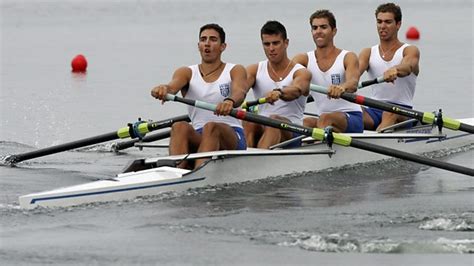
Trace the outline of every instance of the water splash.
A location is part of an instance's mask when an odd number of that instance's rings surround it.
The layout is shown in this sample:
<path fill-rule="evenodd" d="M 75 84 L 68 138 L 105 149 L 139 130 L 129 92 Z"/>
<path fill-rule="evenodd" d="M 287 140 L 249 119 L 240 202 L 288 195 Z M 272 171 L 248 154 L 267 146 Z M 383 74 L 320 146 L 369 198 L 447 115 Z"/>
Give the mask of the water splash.
<path fill-rule="evenodd" d="M 434 218 L 436 219 L 431 219 L 420 224 L 418 228 L 424 230 L 449 231 L 474 231 L 474 227 L 465 220 L 464 219 L 460 219 L 438 218 Z"/>

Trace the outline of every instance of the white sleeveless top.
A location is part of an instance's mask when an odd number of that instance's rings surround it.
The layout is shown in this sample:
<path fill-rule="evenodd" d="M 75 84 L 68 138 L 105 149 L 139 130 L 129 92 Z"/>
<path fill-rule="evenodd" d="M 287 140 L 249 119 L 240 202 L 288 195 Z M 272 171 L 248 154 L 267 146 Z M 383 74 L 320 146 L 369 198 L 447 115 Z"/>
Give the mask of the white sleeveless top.
<path fill-rule="evenodd" d="M 344 61 L 345 55 L 350 51 L 342 50 L 331 67 L 325 72 L 321 71 L 316 61 L 315 51 L 311 51 L 307 53 L 308 59 L 308 64 L 307 68 L 312 74 L 312 83 L 325 87 L 329 87 L 331 85 L 336 85 L 344 83 L 345 79 L 345 72 Z M 316 92 L 310 92 L 315 101 L 316 107 L 316 114 L 319 114 L 335 112 L 362 112 L 361 106 L 342 99 L 338 99 L 328 98 L 327 95 Z"/>
<path fill-rule="evenodd" d="M 189 66 L 192 72 L 192 75 L 187 92 L 184 98 L 189 99 L 203 101 L 214 104 L 217 104 L 221 102 L 227 97 L 231 97 L 231 77 L 230 72 L 235 65 L 235 64 L 226 63 L 225 67 L 218 79 L 216 81 L 209 83 L 203 80 L 198 65 Z M 217 116 L 211 111 L 198 108 L 192 106 L 188 106 L 188 112 L 193 128 L 198 129 L 203 127 L 208 122 L 216 122 L 225 123 L 233 127 L 238 127 L 242 128 L 241 121 L 231 116 Z"/>
<path fill-rule="evenodd" d="M 269 104 L 264 104 L 259 107 L 259 114 L 268 117 L 271 115 L 278 115 L 288 119 L 293 123 L 300 125 L 303 123 L 303 115 L 306 103 L 307 96 L 301 95 L 300 97 L 292 101 L 277 100 L 273 105 Z M 266 94 L 276 88 L 284 89 L 285 86 L 288 86 L 292 83 L 294 74 L 298 70 L 305 67 L 300 64 L 296 64 L 282 81 L 276 82 L 270 78 L 268 71 L 268 60 L 259 62 L 256 76 L 256 80 L 253 89 L 255 100 L 266 96 Z"/>
<path fill-rule="evenodd" d="M 377 100 L 401 104 L 411 106 L 413 106 L 413 100 L 416 84 L 417 76 L 413 73 L 403 78 L 397 78 L 394 83 L 388 83 L 386 82 L 372 85 L 370 88 L 372 92 L 372 97 Z M 386 70 L 396 65 L 400 64 L 403 58 L 403 52 L 405 48 L 409 46 L 409 44 L 403 44 L 395 53 L 391 61 L 386 61 L 380 56 L 379 49 L 379 45 L 372 46 L 369 61 L 368 75 L 369 79 L 373 79 L 383 75 Z"/>

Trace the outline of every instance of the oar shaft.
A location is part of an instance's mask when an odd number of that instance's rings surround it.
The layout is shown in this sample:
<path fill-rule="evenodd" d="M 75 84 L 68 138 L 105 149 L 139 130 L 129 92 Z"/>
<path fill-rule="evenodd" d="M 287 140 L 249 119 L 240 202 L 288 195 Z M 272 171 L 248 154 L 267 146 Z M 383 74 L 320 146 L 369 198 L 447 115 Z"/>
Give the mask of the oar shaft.
<path fill-rule="evenodd" d="M 429 112 L 422 112 L 411 109 L 397 105 L 384 102 L 373 99 L 360 95 L 355 94 L 353 93 L 345 92 L 341 94 L 341 98 L 351 102 L 370 107 L 379 109 L 385 111 L 409 117 L 414 118 L 424 123 L 431 124 L 435 123 L 436 118 L 434 114 Z M 447 117 L 443 116 L 442 121 L 443 127 L 448 128 L 454 130 L 459 130 L 470 133 L 474 133 L 474 126 L 468 124 L 462 123 L 454 119 Z M 327 94 L 327 89 L 324 87 L 312 84 L 310 86 L 310 90 L 320 93 Z"/>
<path fill-rule="evenodd" d="M 170 134 L 171 130 L 169 129 L 162 132 L 159 132 L 152 135 L 148 135 L 143 138 L 142 140 L 136 139 L 129 140 L 116 143 L 113 145 L 112 150 L 117 152 L 118 151 L 132 147 L 139 141 L 144 142 L 151 142 L 163 139 L 170 137 Z"/>
<path fill-rule="evenodd" d="M 387 147 L 378 146 L 370 143 L 352 139 L 351 143 L 351 147 L 357 148 L 393 157 L 426 165 L 446 170 L 463 174 L 471 176 L 474 176 L 474 169 L 462 166 L 449 163 L 448 162 L 440 161 L 425 157 L 401 151 Z"/>
<path fill-rule="evenodd" d="M 435 160 L 417 155 L 372 144 L 352 139 L 350 136 L 338 133 L 332 133 L 334 143 L 343 146 L 349 146 L 360 149 L 377 153 L 420 163 L 439 168 L 472 176 L 474 176 L 474 170 L 469 168 Z M 239 119 L 261 124 L 272 127 L 290 131 L 303 135 L 310 136 L 317 140 L 325 140 L 325 132 L 323 129 L 306 127 L 273 119 L 241 110 L 233 109 L 230 114 L 232 116 Z M 168 100 L 180 102 L 193 106 L 211 111 L 216 111 L 216 105 L 195 100 L 185 99 L 174 95 L 168 94 L 166 98 Z"/>
<path fill-rule="evenodd" d="M 358 87 L 359 89 L 365 87 L 375 84 L 381 83 L 385 81 L 384 80 L 383 76 L 370 80 L 363 81 L 358 84 Z"/>
<path fill-rule="evenodd" d="M 17 163 L 23 161 L 56 153 L 64 151 L 78 148 L 95 144 L 108 141 L 117 139 L 117 132 L 113 132 L 101 135 L 76 141 L 66 143 L 46 148 L 36 150 L 20 154 L 12 155 L 8 156 L 5 160 L 11 163 Z"/>
<path fill-rule="evenodd" d="M 80 140 L 70 142 L 50 147 L 15 155 L 11 155 L 5 158 L 5 161 L 11 164 L 56 153 L 92 145 L 121 138 L 126 138 L 131 137 L 136 138 L 135 134 L 130 127 L 123 127 L 116 131 L 101 135 Z M 149 132 L 171 126 L 174 122 L 181 121 L 190 121 L 187 115 L 180 116 L 164 120 L 153 122 L 145 122 L 138 124 L 136 131 L 140 134 L 144 135 Z"/>
<path fill-rule="evenodd" d="M 256 100 L 250 101 L 248 101 L 244 102 L 241 106 L 242 109 L 248 109 L 248 108 L 259 104 L 263 104 L 266 103 L 266 98 L 263 97 Z"/>

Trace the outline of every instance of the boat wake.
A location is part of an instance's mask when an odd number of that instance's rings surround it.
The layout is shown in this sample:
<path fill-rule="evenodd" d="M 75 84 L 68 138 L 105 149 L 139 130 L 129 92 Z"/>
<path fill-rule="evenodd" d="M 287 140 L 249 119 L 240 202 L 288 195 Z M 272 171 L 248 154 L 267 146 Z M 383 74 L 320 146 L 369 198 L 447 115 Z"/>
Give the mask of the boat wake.
<path fill-rule="evenodd" d="M 247 239 L 260 245 L 275 245 L 283 247 L 298 248 L 308 251 L 318 252 L 339 253 L 397 253 L 401 254 L 408 253 L 440 253 L 463 254 L 470 254 L 474 253 L 474 240 L 470 239 L 451 239 L 443 237 L 438 237 L 432 240 L 417 240 L 409 239 L 397 240 L 386 237 L 378 237 L 358 236 L 347 233 L 332 233 L 328 234 L 303 231 L 258 230 L 246 228 L 232 228 L 214 227 L 206 225 L 194 224 L 189 225 L 183 224 L 165 224 L 155 223 L 134 227 L 138 230 L 150 230 L 150 228 L 159 228 L 166 231 L 192 233 L 201 233 L 213 235 L 221 235 L 232 236 Z"/>
<path fill-rule="evenodd" d="M 474 253 L 474 240 L 466 239 L 449 239 L 441 237 L 431 241 L 406 240 L 398 241 L 390 239 L 359 239 L 352 237 L 348 234 L 340 234 L 339 233 L 326 235 L 313 235 L 301 237 L 290 241 L 285 241 L 277 244 L 280 246 L 298 247 L 304 250 L 322 252 L 329 252 L 374 253 L 397 253 L 401 254 L 408 253 L 443 253 L 466 254 Z"/>

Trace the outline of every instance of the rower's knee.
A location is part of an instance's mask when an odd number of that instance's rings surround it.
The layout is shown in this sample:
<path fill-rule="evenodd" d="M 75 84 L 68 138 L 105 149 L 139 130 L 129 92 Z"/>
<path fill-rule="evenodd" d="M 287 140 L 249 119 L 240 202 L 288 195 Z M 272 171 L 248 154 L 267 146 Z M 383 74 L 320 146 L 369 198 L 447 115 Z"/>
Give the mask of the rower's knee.
<path fill-rule="evenodd" d="M 176 122 L 172 125 L 171 130 L 171 135 L 174 136 L 182 135 L 186 135 L 190 134 L 193 129 L 191 125 L 189 123 L 182 121 L 178 122 Z"/>
<path fill-rule="evenodd" d="M 311 117 L 306 117 L 305 119 L 304 117 L 303 124 L 305 127 L 309 127 L 313 128 L 317 127 L 318 121 L 318 119 Z"/>
<path fill-rule="evenodd" d="M 218 135 L 219 129 L 219 124 L 215 122 L 209 122 L 204 125 L 202 132 L 203 137 L 207 136 L 211 136 L 215 137 Z"/>

